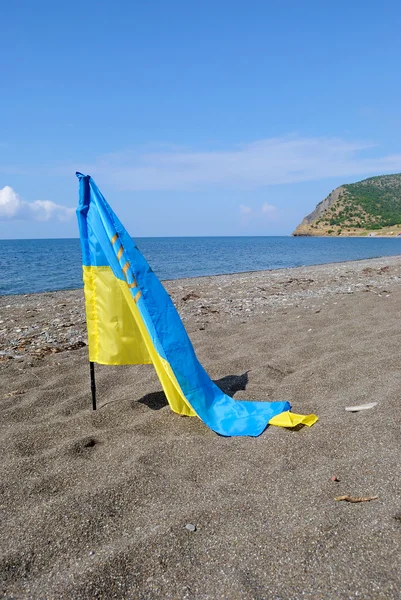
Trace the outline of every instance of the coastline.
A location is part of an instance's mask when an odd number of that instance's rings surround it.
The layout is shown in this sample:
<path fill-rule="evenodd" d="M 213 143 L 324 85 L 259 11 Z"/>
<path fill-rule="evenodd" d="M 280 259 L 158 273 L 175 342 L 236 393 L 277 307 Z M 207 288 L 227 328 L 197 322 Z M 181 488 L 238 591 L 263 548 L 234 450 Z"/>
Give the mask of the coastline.
<path fill-rule="evenodd" d="M 239 400 L 290 400 L 294 412 L 318 414 L 318 424 L 294 432 L 270 426 L 259 438 L 222 438 L 207 429 L 199 419 L 178 417 L 169 409 L 152 366 L 142 365 L 119 367 L 96 366 L 98 410 L 91 412 L 83 289 L 0 297 L 0 452 L 0 505 L 3 533 L 0 545 L 0 574 L 6 598 L 75 600 L 121 598 L 158 599 L 165 598 L 253 600 L 266 597 L 311 599 L 326 597 L 395 600 L 399 595 L 398 543 L 400 515 L 396 474 L 399 468 L 399 428 L 401 265 L 400 255 L 340 263 L 166 281 L 165 285 L 179 311 L 202 364 L 222 389 Z M 379 496 L 378 500 L 355 505 L 333 499 L 339 495 Z M 344 407 L 376 401 L 374 409 L 356 413 L 346 412 Z M 196 525 L 195 533 L 185 529 L 187 523 Z"/>
<path fill-rule="evenodd" d="M 160 278 L 165 281 L 176 281 L 177 279 L 265 271 L 336 262 L 353 261 L 397 255 L 401 254 L 400 239 L 378 238 L 375 243 L 362 238 L 343 239 L 315 238 L 302 239 L 289 236 L 255 236 L 257 237 L 201 238 L 158 238 L 143 238 L 140 248 Z M 0 295 L 14 295 L 78 289 L 82 287 L 81 252 L 78 239 L 64 240 L 26 240 L 26 245 L 5 244 L 0 262 L 4 267 L 0 271 Z M 24 267 L 22 271 L 18 258 L 18 250 L 24 257 Z M 54 259 L 44 258 L 40 263 L 36 262 L 37 253 Z"/>
<path fill-rule="evenodd" d="M 222 319 L 232 321 L 263 315 L 272 315 L 275 311 L 293 307 L 320 307 L 325 296 L 354 293 L 368 290 L 374 293 L 376 288 L 396 286 L 401 282 L 401 255 L 394 256 L 263 271 L 254 271 L 169 280 L 163 283 L 185 323 L 199 324 L 205 328 Z M 77 289 L 5 296 L 0 296 L 0 357 L 14 356 L 20 358 L 28 354 L 47 354 L 61 350 L 74 350 L 87 345 L 85 307 L 82 287 Z"/>

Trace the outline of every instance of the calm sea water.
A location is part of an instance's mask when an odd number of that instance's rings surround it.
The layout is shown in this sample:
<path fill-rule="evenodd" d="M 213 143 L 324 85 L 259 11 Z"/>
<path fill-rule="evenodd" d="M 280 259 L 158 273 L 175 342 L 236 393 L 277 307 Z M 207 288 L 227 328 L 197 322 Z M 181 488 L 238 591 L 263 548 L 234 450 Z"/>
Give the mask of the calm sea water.
<path fill-rule="evenodd" d="M 189 277 L 319 264 L 401 254 L 401 238 L 336 238 L 270 237 L 180 237 L 176 238 L 136 238 L 136 243 L 160 278 L 165 280 Z M 0 295 L 30 293 L 82 287 L 80 244 L 78 239 L 47 239 L 43 240 L 0 240 Z"/>

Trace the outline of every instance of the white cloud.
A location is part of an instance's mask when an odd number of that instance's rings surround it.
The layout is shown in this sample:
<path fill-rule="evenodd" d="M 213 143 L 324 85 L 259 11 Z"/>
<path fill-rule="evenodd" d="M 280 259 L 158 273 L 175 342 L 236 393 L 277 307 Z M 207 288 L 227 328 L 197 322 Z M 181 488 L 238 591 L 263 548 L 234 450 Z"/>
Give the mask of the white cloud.
<path fill-rule="evenodd" d="M 74 215 L 74 209 L 59 205 L 51 201 L 43 200 L 38 200 L 31 202 L 24 201 L 10 186 L 6 186 L 0 190 L 0 220 L 26 220 L 47 221 L 51 219 L 55 219 L 61 221 L 65 221 Z"/>
<path fill-rule="evenodd" d="M 13 218 L 18 212 L 21 208 L 22 202 L 23 202 L 16 192 L 9 186 L 5 186 L 4 188 L 0 190 L 0 218 L 6 219 L 7 218 Z"/>
<path fill-rule="evenodd" d="M 264 203 L 262 207 L 262 212 L 266 214 L 270 214 L 275 213 L 277 209 L 276 206 L 266 203 Z"/>
<path fill-rule="evenodd" d="M 186 149 L 180 150 L 173 146 L 168 150 L 117 153 L 101 157 L 95 164 L 81 166 L 85 170 L 103 182 L 115 184 L 121 189 L 132 190 L 191 190 L 206 186 L 249 189 L 276 184 L 282 184 L 316 180 L 333 177 L 342 177 L 345 183 L 350 177 L 361 175 L 370 175 L 401 171 L 401 153 L 373 157 L 366 154 L 376 147 L 372 143 L 348 141 L 335 138 L 307 138 L 286 136 L 279 138 L 271 138 L 240 145 L 227 150 L 194 151 Z"/>
<path fill-rule="evenodd" d="M 241 214 L 250 214 L 252 211 L 251 207 L 244 205 L 240 205 L 239 209 Z"/>
<path fill-rule="evenodd" d="M 46 221 L 52 219 L 56 219 L 60 221 L 64 221 L 70 218 L 74 215 L 75 211 L 73 208 L 68 208 L 64 206 L 55 203 L 51 201 L 41 200 L 37 200 L 28 205 L 34 216 L 35 220 Z"/>

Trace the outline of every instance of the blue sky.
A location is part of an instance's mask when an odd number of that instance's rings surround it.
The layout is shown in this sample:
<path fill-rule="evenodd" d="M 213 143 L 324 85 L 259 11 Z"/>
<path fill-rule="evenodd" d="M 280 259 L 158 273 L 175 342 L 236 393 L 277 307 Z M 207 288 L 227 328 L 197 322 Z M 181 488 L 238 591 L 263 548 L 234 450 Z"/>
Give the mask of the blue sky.
<path fill-rule="evenodd" d="M 74 212 L 77 200 L 76 170 L 91 174 L 132 236 L 219 235 L 286 235 L 337 185 L 377 174 L 401 171 L 401 79 L 398 72 L 401 56 L 401 7 L 398 0 L 340 0 L 330 3 L 319 0 L 195 0 L 103 1 L 86 0 L 65 2 L 16 0 L 2 5 L 0 47 L 0 238 L 53 237 L 74 237 L 78 235 Z"/>

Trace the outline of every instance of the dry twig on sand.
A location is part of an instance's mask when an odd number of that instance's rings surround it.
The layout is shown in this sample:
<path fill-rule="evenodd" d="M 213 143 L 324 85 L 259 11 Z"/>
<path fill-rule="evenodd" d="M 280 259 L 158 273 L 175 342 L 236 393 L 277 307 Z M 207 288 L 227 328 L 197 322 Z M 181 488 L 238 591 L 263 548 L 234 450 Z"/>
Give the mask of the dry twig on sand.
<path fill-rule="evenodd" d="M 347 495 L 343 495 L 335 498 L 336 501 L 344 501 L 352 503 L 368 502 L 373 500 L 378 499 L 378 496 L 363 497 L 352 497 Z"/>

